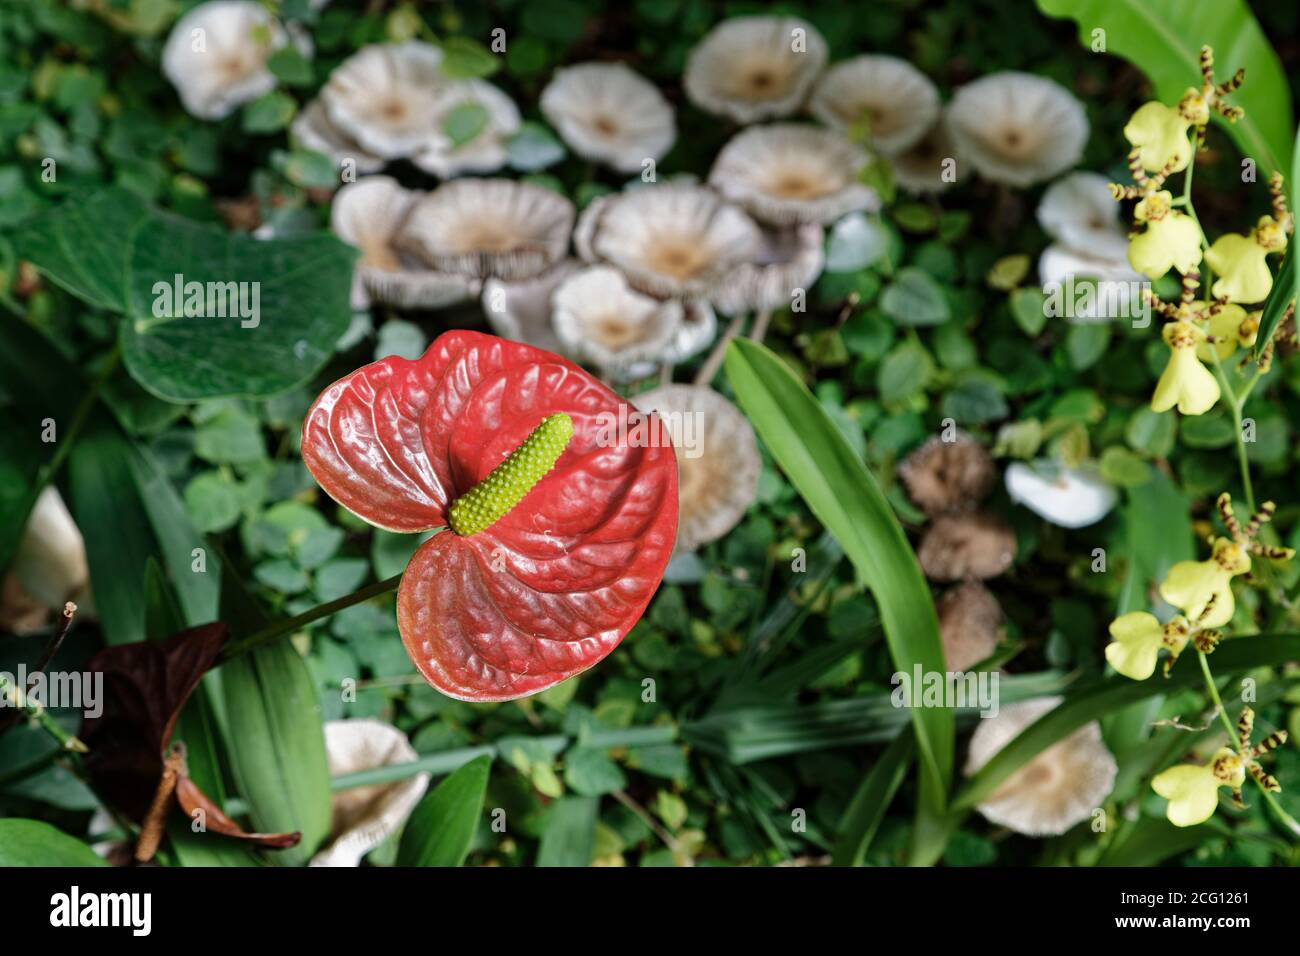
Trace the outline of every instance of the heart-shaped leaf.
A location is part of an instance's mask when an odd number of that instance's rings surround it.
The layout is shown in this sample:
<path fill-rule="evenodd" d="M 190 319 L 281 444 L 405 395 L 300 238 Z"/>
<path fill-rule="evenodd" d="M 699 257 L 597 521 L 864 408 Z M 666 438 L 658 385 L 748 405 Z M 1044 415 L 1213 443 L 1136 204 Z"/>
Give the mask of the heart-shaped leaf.
<path fill-rule="evenodd" d="M 232 395 L 267 396 L 308 380 L 325 363 L 350 322 L 349 291 L 354 251 L 329 235 L 262 241 L 159 211 L 124 189 L 110 188 L 63 206 L 28 225 L 14 236 L 17 251 L 54 282 L 89 304 L 125 316 L 118 329 L 126 367 L 139 383 L 161 398 L 177 401 Z"/>

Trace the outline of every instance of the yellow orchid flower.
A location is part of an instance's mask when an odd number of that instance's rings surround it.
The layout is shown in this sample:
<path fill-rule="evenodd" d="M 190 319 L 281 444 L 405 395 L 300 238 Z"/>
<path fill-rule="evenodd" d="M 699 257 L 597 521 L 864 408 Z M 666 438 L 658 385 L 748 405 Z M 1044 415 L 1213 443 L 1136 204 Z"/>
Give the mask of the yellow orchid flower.
<path fill-rule="evenodd" d="M 1160 588 L 1161 597 L 1167 602 L 1183 610 L 1186 616 L 1206 628 L 1220 627 L 1230 621 L 1236 608 L 1230 582 L 1234 576 L 1246 573 L 1251 569 L 1251 558 L 1243 547 L 1230 538 L 1217 538 L 1213 545 L 1211 558 L 1204 561 L 1184 561 L 1174 564 Z M 1205 612 L 1212 599 L 1214 603 L 1207 614 Z"/>
<path fill-rule="evenodd" d="M 1105 658 L 1118 673 L 1133 680 L 1145 680 L 1154 674 L 1159 649 L 1163 646 L 1169 649 L 1173 658 L 1177 658 L 1188 642 L 1191 627 L 1183 617 L 1176 617 L 1163 627 L 1153 615 L 1146 612 L 1131 612 L 1121 616 L 1110 624 L 1109 632 L 1114 640 L 1105 647 Z"/>
<path fill-rule="evenodd" d="M 1230 234 L 1219 237 L 1206 253 L 1205 259 L 1218 277 L 1211 290 L 1215 298 L 1244 303 L 1260 302 L 1266 299 L 1272 287 L 1273 278 L 1266 261 L 1267 254 L 1284 250 L 1287 242 L 1284 228 L 1271 216 L 1262 216 L 1249 235 Z"/>
<path fill-rule="evenodd" d="M 1171 267 L 1185 273 L 1199 265 L 1202 255 L 1202 233 L 1196 222 L 1185 214 L 1172 208 L 1172 197 L 1170 191 L 1162 190 L 1148 194 L 1134 208 L 1135 220 L 1145 224 L 1145 230 L 1132 236 L 1129 243 L 1128 258 L 1133 269 L 1154 279 L 1165 275 Z"/>
<path fill-rule="evenodd" d="M 1244 782 L 1246 772 L 1244 762 L 1236 752 L 1227 747 L 1219 749 L 1206 765 L 1178 765 L 1153 777 L 1152 787 L 1155 792 L 1168 800 L 1167 817 L 1176 827 L 1187 827 L 1203 823 L 1212 816 L 1218 804 L 1218 788 L 1225 785 L 1238 791 Z"/>
<path fill-rule="evenodd" d="M 1183 415 L 1200 415 L 1211 409 L 1220 397 L 1220 387 L 1214 375 L 1205 367 L 1197 356 L 1198 347 L 1204 343 L 1207 334 L 1192 322 L 1181 320 L 1167 323 L 1162 332 L 1162 336 L 1171 349 L 1170 359 L 1157 384 L 1151 403 L 1152 411 L 1163 412 L 1176 406 Z"/>
<path fill-rule="evenodd" d="M 1123 132 L 1130 143 L 1139 149 L 1139 160 L 1147 171 L 1159 171 L 1169 167 L 1169 172 L 1177 172 L 1186 168 L 1192 156 L 1192 148 L 1188 136 L 1188 130 L 1193 122 L 1183 116 L 1179 110 L 1154 101 L 1145 104 L 1133 114 Z"/>
<path fill-rule="evenodd" d="M 1228 358 L 1239 347 L 1249 347 L 1254 344 L 1258 331 L 1260 312 L 1248 314 L 1240 305 L 1228 304 L 1210 317 L 1208 325 L 1209 336 L 1215 340 L 1213 344 L 1207 341 L 1200 343 L 1196 350 L 1197 357 L 1205 363 L 1212 362 L 1216 353 L 1220 360 Z"/>

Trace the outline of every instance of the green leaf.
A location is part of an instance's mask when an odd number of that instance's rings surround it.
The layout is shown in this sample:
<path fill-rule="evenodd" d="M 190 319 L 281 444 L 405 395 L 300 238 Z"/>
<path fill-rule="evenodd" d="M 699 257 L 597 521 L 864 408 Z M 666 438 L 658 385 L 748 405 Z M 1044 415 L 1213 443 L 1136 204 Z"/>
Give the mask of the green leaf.
<path fill-rule="evenodd" d="M 1067 694 L 1063 702 L 1027 728 L 1000 751 L 962 786 L 952 801 L 955 809 L 969 808 L 983 800 L 1014 772 L 1041 752 L 1090 722 L 1148 698 L 1198 686 L 1204 681 L 1196 655 L 1188 654 L 1179 660 L 1166 680 L 1157 676 L 1138 682 L 1118 675 L 1098 680 Z M 1274 666 L 1300 658 L 1300 635 L 1252 636 L 1224 641 L 1214 653 L 1214 668 L 1219 675 L 1236 674 L 1256 668 Z"/>
<path fill-rule="evenodd" d="M 1011 292 L 1008 300 L 1011 313 L 1017 324 L 1028 336 L 1035 337 L 1043 330 L 1047 318 L 1044 295 L 1039 288 L 1020 288 Z"/>
<path fill-rule="evenodd" d="M 949 320 L 951 311 L 943 290 L 931 275 L 918 267 L 908 266 L 898 271 L 895 281 L 886 288 L 881 297 L 881 309 L 897 322 L 907 326 L 926 326 L 939 325 Z"/>
<path fill-rule="evenodd" d="M 1102 358 L 1108 348 L 1112 331 L 1110 325 L 1103 323 L 1086 323 L 1071 326 L 1066 336 L 1066 348 L 1071 367 L 1077 371 L 1082 371 L 1091 367 Z"/>
<path fill-rule="evenodd" d="M 455 79 L 481 79 L 491 76 L 499 70 L 502 64 L 501 58 L 472 38 L 463 36 L 451 36 L 442 43 L 443 59 L 441 65 L 442 72 L 449 77 Z"/>
<path fill-rule="evenodd" d="M 621 769 L 601 748 L 596 748 L 577 746 L 566 752 L 564 780 L 571 790 L 582 796 L 597 796 L 623 789 L 627 783 L 626 778 Z"/>
<path fill-rule="evenodd" d="M 469 852 L 482 811 L 492 758 L 483 754 L 458 769 L 424 797 L 412 812 L 401 837 L 397 860 L 399 866 L 450 867 L 461 866 Z"/>
<path fill-rule="evenodd" d="M 290 43 L 275 51 L 267 60 L 267 68 L 282 82 L 290 86 L 306 86 L 312 84 L 313 76 L 311 63 L 294 44 Z"/>
<path fill-rule="evenodd" d="M 592 860 L 599 801 L 597 797 L 564 797 L 554 801 L 546 811 L 536 864 L 540 867 L 587 867 Z"/>
<path fill-rule="evenodd" d="M 1246 116 L 1232 125 L 1213 113 L 1214 121 L 1223 126 L 1245 155 L 1255 159 L 1265 173 L 1288 170 L 1291 162 L 1292 112 L 1290 92 L 1280 61 L 1244 0 L 1218 0 L 1212 3 L 1187 4 L 1184 0 L 1037 0 L 1039 9 L 1049 16 L 1070 18 L 1078 22 L 1080 43 L 1093 49 L 1098 30 L 1104 31 L 1105 51 L 1133 62 L 1151 78 L 1157 99 L 1173 107 L 1188 87 L 1200 88 L 1199 50 L 1206 42 L 1214 47 L 1217 82 L 1226 81 L 1237 68 L 1246 68 L 1245 84 L 1228 101 L 1243 108 Z M 1119 143 L 1114 154 L 1120 156 L 1128 146 Z"/>
<path fill-rule="evenodd" d="M 453 148 L 459 147 L 474 139 L 487 127 L 490 117 L 487 110 L 482 104 L 475 102 L 466 102 L 455 107 L 448 113 L 443 122 L 443 130 L 451 141 Z"/>
<path fill-rule="evenodd" d="M 132 376 L 153 394 L 173 402 L 232 395 L 268 396 L 306 381 L 324 365 L 350 321 L 349 292 L 354 251 L 329 235 L 261 241 L 155 210 L 127 190 L 110 187 L 80 202 L 68 202 L 15 234 L 15 248 L 53 282 L 90 305 L 126 316 L 118 326 L 125 364 Z M 173 317 L 186 303 L 170 303 L 177 274 L 187 283 L 218 283 L 223 292 L 242 291 L 245 309 L 232 308 L 239 296 L 214 297 L 213 310 L 227 315 Z M 155 301 L 162 316 L 154 316 Z"/>
<path fill-rule="evenodd" d="M 1145 405 L 1135 410 L 1125 430 L 1125 438 L 1131 448 L 1155 458 L 1166 458 L 1174 450 L 1177 434 L 1177 419 L 1172 415 L 1153 412 L 1149 406 Z"/>
<path fill-rule="evenodd" d="M 506 146 L 507 160 L 512 168 L 526 172 L 534 172 L 551 166 L 563 159 L 566 154 L 564 147 L 548 127 L 536 122 L 528 121 L 523 123 L 517 134 L 510 139 Z"/>
<path fill-rule="evenodd" d="M 877 374 L 877 384 L 882 402 L 889 403 L 899 402 L 924 389 L 933 371 L 933 362 L 928 353 L 918 342 L 904 341 L 893 349 L 882 361 Z"/>
<path fill-rule="evenodd" d="M 914 752 L 914 736 L 905 733 L 899 735 L 881 755 L 864 777 L 839 823 L 832 854 L 832 864 L 838 866 L 860 866 L 879 825 L 911 765 Z"/>
<path fill-rule="evenodd" d="M 0 820 L 0 867 L 100 867 L 108 865 L 89 846 L 46 823 L 31 819 L 9 818 Z"/>
<path fill-rule="evenodd" d="M 242 127 L 244 132 L 252 134 L 267 134 L 277 132 L 285 128 L 292 119 L 297 110 L 297 105 L 294 99 L 281 91 L 272 91 L 247 104 L 242 111 Z"/>
<path fill-rule="evenodd" d="M 271 853 L 272 862 L 300 866 L 308 861 L 329 832 L 331 819 L 330 779 L 322 727 L 322 714 L 314 678 L 290 640 L 281 640 L 260 646 L 226 663 L 220 673 L 228 730 L 229 754 L 238 790 L 247 802 L 255 828 L 262 832 L 302 831 L 302 840 L 296 847 Z"/>
<path fill-rule="evenodd" d="M 819 403 L 778 357 L 760 344 L 738 339 L 730 344 L 726 359 L 726 372 L 741 404 L 770 452 L 823 525 L 836 536 L 876 600 L 895 668 L 910 673 L 916 665 L 926 672 L 944 672 L 945 664 L 930 590 L 905 535 L 874 478 L 851 450 Z M 954 744 L 953 714 L 950 708 L 912 708 L 911 712 L 921 769 L 922 802 L 934 813 L 942 810 L 951 778 Z"/>
<path fill-rule="evenodd" d="M 1270 341 L 1290 303 L 1300 297 L 1300 271 L 1295 268 L 1294 244 L 1286 252 L 1272 290 L 1264 305 L 1255 348 L 1257 354 Z M 1290 193 L 1290 208 L 1294 214 L 1297 209 L 1297 201 L 1300 197 L 1300 186 L 1297 179 L 1300 175 L 1300 129 L 1298 127 L 1292 157 L 1292 169 L 1287 183 Z"/>

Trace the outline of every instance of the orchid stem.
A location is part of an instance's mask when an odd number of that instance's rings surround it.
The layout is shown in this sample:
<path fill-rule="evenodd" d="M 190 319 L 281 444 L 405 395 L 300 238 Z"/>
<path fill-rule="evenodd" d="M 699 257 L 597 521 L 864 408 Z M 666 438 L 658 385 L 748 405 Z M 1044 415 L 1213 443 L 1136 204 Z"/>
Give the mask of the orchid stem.
<path fill-rule="evenodd" d="M 293 617 L 276 623 L 227 645 L 221 655 L 219 663 L 224 663 L 252 649 L 297 631 L 309 624 L 377 596 L 396 589 L 402 578 L 400 574 L 367 586 L 337 599 L 321 604 Z"/>

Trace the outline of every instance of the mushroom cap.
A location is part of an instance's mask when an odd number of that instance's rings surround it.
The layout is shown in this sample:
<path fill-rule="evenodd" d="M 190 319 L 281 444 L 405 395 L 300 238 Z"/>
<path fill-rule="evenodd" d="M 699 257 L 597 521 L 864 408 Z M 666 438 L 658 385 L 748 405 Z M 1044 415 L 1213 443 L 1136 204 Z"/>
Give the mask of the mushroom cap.
<path fill-rule="evenodd" d="M 717 309 L 728 316 L 758 310 L 771 310 L 791 306 L 797 291 L 808 291 L 821 275 L 825 265 L 824 231 L 820 225 L 810 223 L 785 229 L 765 228 L 761 230 L 761 242 L 755 260 L 741 263 L 734 268 L 715 293 L 714 299 Z"/>
<path fill-rule="evenodd" d="M 997 477 L 992 457 L 984 446 L 964 432 L 958 432 L 952 442 L 945 441 L 939 436 L 933 436 L 907 456 L 899 466 L 898 473 L 906 486 L 910 499 L 928 516 L 933 517 L 948 512 L 973 508 L 989 494 Z"/>
<path fill-rule="evenodd" d="M 1051 462 L 1038 462 L 1033 466 L 1018 461 L 1008 466 L 1005 475 L 1006 488 L 1012 501 L 1025 506 L 1052 524 L 1071 529 L 1092 525 L 1104 518 L 1113 508 L 1118 498 L 1116 490 L 1091 470 L 1060 467 Z"/>
<path fill-rule="evenodd" d="M 313 100 L 297 114 L 290 126 L 291 133 L 298 146 L 327 155 L 337 168 L 346 160 L 353 160 L 355 171 L 364 175 L 377 172 L 385 165 L 384 159 L 368 152 L 332 122 L 321 100 L 317 98 Z"/>
<path fill-rule="evenodd" d="M 1030 836 L 1060 835 L 1089 817 L 1111 792 L 1118 770 L 1116 761 L 1103 742 L 1099 722 L 1093 721 L 1045 750 L 1008 777 L 994 793 L 976 807 L 991 822 Z M 1046 697 L 1005 705 L 996 716 L 980 720 L 971 738 L 965 772 L 971 776 L 1030 725 L 1061 703 L 1061 697 Z"/>
<path fill-rule="evenodd" d="M 705 300 L 684 300 L 682 320 L 674 337 L 660 357 L 663 362 L 673 365 L 683 362 L 706 349 L 716 338 L 718 324 L 714 308 Z"/>
<path fill-rule="evenodd" d="M 397 243 L 421 257 L 436 270 L 477 278 L 493 276 L 509 279 L 534 277 L 560 260 L 567 248 L 575 211 L 569 199 L 541 186 L 505 179 L 466 178 L 448 182 L 418 200 L 411 209 Z"/>
<path fill-rule="evenodd" d="M 619 271 L 607 266 L 596 266 L 583 269 L 564 279 L 556 289 L 552 300 L 554 329 L 566 353 L 618 376 L 640 377 L 632 371 L 643 372 L 647 363 L 655 363 L 674 340 L 682 322 L 684 309 L 680 302 L 653 298 L 633 290 Z"/>
<path fill-rule="evenodd" d="M 436 134 L 436 118 L 440 95 L 448 82 L 441 70 L 442 53 L 438 48 L 421 41 L 413 40 L 401 43 L 365 46 L 335 68 L 320 95 L 331 122 L 372 154 L 388 159 L 410 156 L 427 148 Z"/>
<path fill-rule="evenodd" d="M 87 558 L 83 536 L 56 488 L 47 485 L 37 498 L 17 547 L 10 570 L 24 592 L 43 607 L 61 611 L 67 601 L 81 602 L 90 582 Z"/>
<path fill-rule="evenodd" d="M 702 110 L 744 123 L 790 115 L 799 109 L 827 60 L 827 45 L 819 32 L 806 21 L 792 17 L 762 16 L 742 16 L 720 21 L 688 54 L 683 80 L 686 96 Z M 803 52 L 796 52 L 796 39 L 803 38 Z"/>
<path fill-rule="evenodd" d="M 993 594 L 979 582 L 968 581 L 946 591 L 936 602 L 940 635 L 948 670 L 956 672 L 965 671 L 985 660 L 993 654 L 997 646 L 999 626 L 1003 618 L 1002 609 Z"/>
<path fill-rule="evenodd" d="M 918 195 L 936 194 L 947 190 L 966 174 L 967 162 L 952 134 L 942 113 L 926 132 L 911 147 L 888 157 L 898 186 L 904 191 Z M 954 162 L 951 181 L 944 178 L 945 161 L 950 159 Z"/>
<path fill-rule="evenodd" d="M 735 265 L 756 259 L 761 245 L 760 229 L 744 211 L 720 198 L 714 191 L 694 185 L 666 184 L 637 188 L 592 202 L 584 211 L 575 234 L 575 248 L 591 262 L 605 262 L 619 268 L 635 288 L 658 297 L 685 297 L 713 299 Z"/>
<path fill-rule="evenodd" d="M 1108 178 L 1092 171 L 1073 171 L 1051 183 L 1044 192 L 1037 209 L 1037 218 L 1043 229 L 1059 243 L 1080 254 L 1124 263 L 1127 259 L 1128 238 L 1119 221 L 1120 206 L 1110 194 Z"/>
<path fill-rule="evenodd" d="M 490 173 L 501 169 L 507 162 L 507 143 L 521 128 L 521 115 L 514 101 L 499 88 L 485 81 L 475 79 L 448 83 L 438 94 L 434 112 L 434 135 L 428 145 L 411 159 L 423 171 L 445 179 L 466 173 Z M 457 145 L 445 131 L 445 125 L 453 112 L 467 106 L 482 107 L 486 115 L 485 126 L 468 141 Z"/>
<path fill-rule="evenodd" d="M 995 577 L 1005 572 L 1013 563 L 1017 552 L 1016 538 L 1010 527 L 997 515 L 986 511 L 942 515 L 936 518 L 925 532 L 917 552 L 918 559 L 927 577 L 936 581 L 983 580 Z"/>
<path fill-rule="evenodd" d="M 1123 316 L 1135 316 L 1143 306 L 1136 283 L 1144 281 L 1142 276 L 1131 268 L 1125 256 L 1118 259 L 1102 258 L 1078 252 L 1063 245 L 1054 244 L 1047 247 L 1039 258 L 1038 271 L 1045 293 L 1050 292 L 1049 286 L 1059 284 L 1063 294 L 1071 288 L 1071 283 L 1080 280 L 1092 280 L 1095 285 L 1092 296 L 1084 298 L 1075 290 L 1075 298 L 1069 301 L 1068 321 L 1079 323 L 1102 322 Z"/>
<path fill-rule="evenodd" d="M 937 121 L 941 110 L 938 89 L 927 76 L 906 60 L 883 54 L 864 54 L 832 65 L 818 81 L 809 100 L 810 112 L 822 122 L 841 131 L 847 131 L 866 116 L 869 120 L 870 145 L 888 155 L 900 153 L 915 145 Z"/>
<path fill-rule="evenodd" d="M 495 333 L 505 338 L 523 342 L 548 351 L 566 355 L 552 323 L 554 293 L 559 284 L 583 267 L 577 259 L 565 258 L 537 276 L 515 281 L 508 281 L 493 277 L 484 282 L 482 304 L 485 317 Z"/>
<path fill-rule="evenodd" d="M 430 269 L 395 245 L 404 223 L 417 199 L 417 193 L 406 190 L 389 176 L 369 176 L 345 185 L 336 193 L 331 210 L 331 228 L 339 238 L 362 251 L 356 267 L 356 284 L 364 296 L 359 298 L 354 288 L 354 299 L 363 305 L 368 298 L 402 308 L 437 308 L 463 301 L 478 293 L 477 280 L 458 274 L 450 274 Z"/>
<path fill-rule="evenodd" d="M 338 791 L 331 796 L 332 823 L 329 843 L 311 859 L 311 866 L 358 866 L 364 856 L 399 829 L 419 801 L 430 780 L 429 773 L 420 773 L 404 780 Z M 373 719 L 345 719 L 325 722 L 324 731 L 330 775 L 336 776 L 417 760 L 418 754 L 402 732 L 389 724 Z"/>
<path fill-rule="evenodd" d="M 635 395 L 632 400 L 640 411 L 657 412 L 677 451 L 679 479 L 679 522 L 677 534 L 677 552 L 690 552 L 729 533 L 741 520 L 756 498 L 761 462 L 754 430 L 744 415 L 722 395 L 707 386 L 669 384 Z"/>
<path fill-rule="evenodd" d="M 621 63 L 589 62 L 558 69 L 542 93 L 539 105 L 542 113 L 574 152 L 587 159 L 603 163 L 622 173 L 640 172 L 646 159 L 657 161 L 671 149 L 676 139 L 675 111 L 655 85 Z"/>
<path fill-rule="evenodd" d="M 1083 106 L 1075 96 L 1055 81 L 1028 73 L 1006 71 L 987 75 L 960 88 L 946 109 L 947 122 L 958 147 L 979 173 L 990 180 L 1024 188 L 1055 176 L 1079 162 L 1090 129 Z"/>
<path fill-rule="evenodd" d="M 287 33 L 263 6 L 250 0 L 215 0 L 195 6 L 176 22 L 164 46 L 161 59 L 161 70 L 176 89 L 186 111 L 199 119 L 216 120 L 224 118 L 241 105 L 275 89 L 276 79 L 265 65 L 271 54 L 288 43 Z M 194 49 L 201 36 L 203 49 Z"/>
<path fill-rule="evenodd" d="M 709 177 L 710 184 L 728 198 L 744 207 L 755 219 L 777 226 L 831 222 L 853 212 L 879 210 L 881 201 L 874 190 L 860 182 L 859 174 L 868 161 L 868 153 L 836 132 L 806 124 L 782 123 L 746 128 L 731 139 L 718 154 Z"/>

